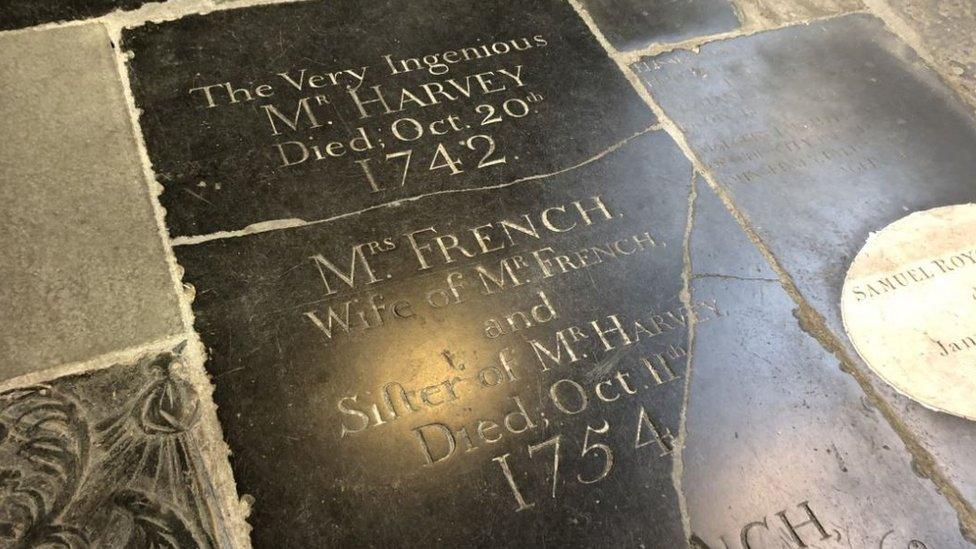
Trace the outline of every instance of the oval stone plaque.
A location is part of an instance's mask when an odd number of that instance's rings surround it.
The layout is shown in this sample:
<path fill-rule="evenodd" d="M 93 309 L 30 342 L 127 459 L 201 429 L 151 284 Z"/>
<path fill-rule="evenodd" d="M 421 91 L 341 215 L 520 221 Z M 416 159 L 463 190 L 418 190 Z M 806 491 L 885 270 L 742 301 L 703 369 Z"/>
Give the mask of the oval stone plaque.
<path fill-rule="evenodd" d="M 893 223 L 870 237 L 851 265 L 844 284 L 841 307 L 845 328 L 856 349 L 869 367 L 900 392 L 928 407 L 970 419 L 976 419 L 976 204 L 967 204 L 937 208 L 912 214 Z"/>

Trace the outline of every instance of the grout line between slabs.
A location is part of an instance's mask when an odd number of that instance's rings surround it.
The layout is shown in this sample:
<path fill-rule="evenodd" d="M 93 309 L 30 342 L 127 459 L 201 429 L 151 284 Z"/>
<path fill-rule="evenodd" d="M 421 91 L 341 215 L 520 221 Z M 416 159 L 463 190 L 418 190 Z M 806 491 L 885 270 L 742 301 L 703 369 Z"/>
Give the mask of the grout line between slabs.
<path fill-rule="evenodd" d="M 919 36 L 904 19 L 893 10 L 886 0 L 862 0 L 869 9 L 870 13 L 882 21 L 889 31 L 914 50 L 917 54 L 939 78 L 957 97 L 967 109 L 971 117 L 976 113 L 976 104 L 971 103 L 973 96 L 961 83 L 946 72 L 941 64 L 929 50 Z"/>
<path fill-rule="evenodd" d="M 207 358 L 205 348 L 194 328 L 194 318 L 192 308 L 192 287 L 185 287 L 182 281 L 183 271 L 177 261 L 165 223 L 165 211 L 158 199 L 163 187 L 156 181 L 141 128 L 140 111 L 136 106 L 126 64 L 127 54 L 122 51 L 121 36 L 123 24 L 104 21 L 114 48 L 117 76 L 123 92 L 134 142 L 139 156 L 146 193 L 152 206 L 157 225 L 157 229 L 178 302 L 184 329 L 183 338 L 189 343 L 182 356 L 187 365 L 186 378 L 199 391 L 201 407 L 199 439 L 206 478 L 199 479 L 207 484 L 217 509 L 207 509 L 220 515 L 212 517 L 213 527 L 219 547 L 248 549 L 250 545 L 249 527 L 246 521 L 248 509 L 239 497 L 234 476 L 228 461 L 230 450 L 225 441 L 212 396 L 214 387 L 205 368 Z"/>
<path fill-rule="evenodd" d="M 17 376 L 0 382 L 0 392 L 16 388 L 53 381 L 66 376 L 96 372 L 117 365 L 132 363 L 145 356 L 171 350 L 185 341 L 187 336 L 183 333 L 178 333 L 146 343 L 120 350 L 111 352 L 80 361 L 63 364 Z"/>
<path fill-rule="evenodd" d="M 73 26 L 95 23 L 101 23 L 109 27 L 134 27 L 149 23 L 157 23 L 179 19 L 191 15 L 198 15 L 249 7 L 282 4 L 293 4 L 312 0 L 161 0 L 154 2 L 148 2 L 136 8 L 129 10 L 118 9 L 101 15 L 78 19 L 48 22 L 23 28 L 0 30 L 0 37 L 31 32 L 39 32 Z"/>
<path fill-rule="evenodd" d="M 783 23 L 764 26 L 756 24 L 747 25 L 731 31 L 709 35 L 700 36 L 676 42 L 666 43 L 655 43 L 637 50 L 621 52 L 613 50 L 613 55 L 617 61 L 629 65 L 647 56 L 653 56 L 678 50 L 696 51 L 702 46 L 712 43 L 750 36 L 761 33 L 841 18 L 856 14 L 871 14 L 867 9 L 861 9 L 791 21 Z M 608 41 L 605 46 L 612 48 Z M 572 0 L 575 4 L 578 0 Z"/>
<path fill-rule="evenodd" d="M 444 189 L 398 199 L 365 207 L 361 209 L 334 215 L 329 217 L 311 221 L 296 219 L 286 219 L 262 222 L 250 225 L 243 229 L 190 236 L 180 236 L 172 239 L 172 246 L 194 245 L 211 241 L 245 236 L 279 230 L 319 225 L 353 217 L 384 208 L 393 208 L 435 196 L 493 191 L 521 184 L 553 177 L 567 173 L 595 162 L 625 146 L 633 140 L 643 135 L 663 129 L 659 124 L 653 124 L 612 144 L 608 147 L 585 159 L 567 167 L 550 172 L 525 176 L 502 183 L 492 185 L 454 189 Z"/>

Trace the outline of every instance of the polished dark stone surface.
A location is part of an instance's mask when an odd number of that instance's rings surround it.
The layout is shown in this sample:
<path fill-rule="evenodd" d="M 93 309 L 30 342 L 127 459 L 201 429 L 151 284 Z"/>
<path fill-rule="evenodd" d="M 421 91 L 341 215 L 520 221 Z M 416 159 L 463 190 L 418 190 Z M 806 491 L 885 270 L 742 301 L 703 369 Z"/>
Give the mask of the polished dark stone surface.
<path fill-rule="evenodd" d="M 911 212 L 949 204 L 972 202 L 976 194 L 972 176 L 976 171 L 976 126 L 961 104 L 909 48 L 885 31 L 881 22 L 867 16 L 848 16 L 840 19 L 704 45 L 698 54 L 684 50 L 646 59 L 634 65 L 655 99 L 688 137 L 692 148 L 726 188 L 809 302 L 826 318 L 827 324 L 852 356 L 839 314 L 840 290 L 849 263 L 870 233 Z M 914 432 L 969 497 L 976 495 L 976 479 L 968 465 L 976 454 L 972 424 L 914 406 L 877 383 Z"/>
<path fill-rule="evenodd" d="M 740 23 L 730 2 L 726 0 L 580 0 L 582 4 L 607 39 L 617 50 L 624 51 L 636 50 L 654 43 L 676 42 L 693 37 L 720 33 L 738 28 Z"/>
<path fill-rule="evenodd" d="M 45 23 L 83 19 L 100 16 L 118 9 L 127 10 L 136 8 L 144 4 L 146 0 L 46 0 L 42 1 L 32 0 L 1 0 L 0 5 L 0 30 L 14 29 L 28 27 Z"/>
<path fill-rule="evenodd" d="M 692 301 L 715 301 L 723 314 L 712 321 L 696 324 L 690 373 L 683 480 L 692 530 L 697 540 L 712 548 L 749 549 L 741 542 L 744 534 L 753 548 L 803 547 L 796 539 L 810 547 L 906 548 L 965 547 L 953 510 L 930 482 L 914 471 L 911 456 L 884 418 L 865 401 L 859 385 L 838 367 L 837 359 L 801 328 L 793 312 L 795 306 L 766 262 L 710 188 L 699 181 L 689 244 L 692 270 Z"/>
<path fill-rule="evenodd" d="M 157 178 L 166 190 L 161 197 L 172 237 L 241 229 L 256 223 L 285 219 L 319 220 L 431 192 L 487 186 L 562 169 L 584 161 L 654 123 L 653 116 L 569 4 L 558 0 L 525 3 L 511 0 L 380 2 L 346 0 L 269 6 L 224 11 L 126 30 L 123 47 L 135 55 L 128 66 L 145 139 Z M 433 54 L 430 72 L 423 58 Z M 413 70 L 403 72 L 403 59 Z"/>
<path fill-rule="evenodd" d="M 209 350 L 216 401 L 239 491 L 255 497 L 252 538 L 256 547 L 311 547 L 349 544 L 427 546 L 433 541 L 449 546 L 599 545 L 677 547 L 684 539 L 670 455 L 681 424 L 688 314 L 681 300 L 684 241 L 691 167 L 667 135 L 657 130 L 635 138 L 596 161 L 562 174 L 498 189 L 431 197 L 329 223 L 176 247 L 176 254 L 196 292 L 196 326 Z M 332 259 L 346 271 L 352 245 L 378 241 L 375 255 L 366 244 L 351 287 L 314 257 Z M 334 322 L 328 338 L 314 321 L 327 322 L 329 306 L 342 318 L 348 301 L 353 321 L 348 333 Z M 448 264 L 433 237 L 452 234 L 473 258 L 452 249 Z M 718 315 L 714 303 L 699 302 L 693 307 L 702 323 Z M 536 226 L 538 238 L 512 228 L 506 237 L 500 220 Z M 495 250 L 482 254 L 470 229 L 478 227 Z M 510 267 L 508 284 L 501 291 L 490 279 Z M 505 459 L 520 496 L 507 483 L 500 456 Z M 553 480 L 555 440 L 559 440 L 558 476 Z M 616 332 L 610 314 L 622 323 L 626 335 Z M 412 248 L 408 234 L 415 233 L 420 257 Z M 381 306 L 382 323 L 369 304 Z"/>

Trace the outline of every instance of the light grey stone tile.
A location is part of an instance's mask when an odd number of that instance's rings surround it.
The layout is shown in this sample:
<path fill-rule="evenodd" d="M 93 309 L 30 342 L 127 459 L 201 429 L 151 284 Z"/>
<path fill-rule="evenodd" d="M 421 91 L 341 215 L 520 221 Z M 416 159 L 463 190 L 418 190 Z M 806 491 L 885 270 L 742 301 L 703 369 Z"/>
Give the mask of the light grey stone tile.
<path fill-rule="evenodd" d="M 6 359 L 0 369 L 1 379 L 63 363 L 79 361 L 166 337 L 182 330 L 177 298 L 154 217 L 108 35 L 101 25 L 91 24 L 40 31 L 21 32 L 0 37 L 0 170 L 0 354 Z"/>

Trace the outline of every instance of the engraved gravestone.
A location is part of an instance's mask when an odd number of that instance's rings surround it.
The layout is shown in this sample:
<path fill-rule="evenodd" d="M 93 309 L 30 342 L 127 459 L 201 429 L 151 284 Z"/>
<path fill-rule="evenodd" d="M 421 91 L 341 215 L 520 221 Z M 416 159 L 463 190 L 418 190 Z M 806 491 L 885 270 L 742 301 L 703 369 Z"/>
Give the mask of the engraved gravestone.
<path fill-rule="evenodd" d="M 165 191 L 161 196 L 171 236 L 192 236 L 287 220 L 321 220 L 423 194 L 486 186 L 572 167 L 650 126 L 654 119 L 569 5 L 551 0 L 528 9 L 510 2 L 437 2 L 426 0 L 406 5 L 401 2 L 311 2 L 223 11 L 125 31 L 123 47 L 135 54 L 129 65 L 134 95 L 143 113 L 140 120 L 155 172 Z"/>
<path fill-rule="evenodd" d="M 596 162 L 564 174 L 494 190 L 435 197 L 330 223 L 177 247 L 177 255 L 196 291 L 197 327 L 210 349 L 218 405 L 240 491 L 256 496 L 253 540 L 258 547 L 301 547 L 358 542 L 419 546 L 434 540 L 450 545 L 616 542 L 676 547 L 683 537 L 671 457 L 680 427 L 689 311 L 681 299 L 682 245 L 690 167 L 666 135 L 659 131 L 639 137 Z M 702 320 L 718 314 L 713 302 L 692 304 Z"/>
<path fill-rule="evenodd" d="M 965 204 L 938 208 L 906 216 L 872 235 L 853 261 L 845 280 L 841 303 L 845 328 L 859 354 L 871 369 L 900 392 L 929 407 L 971 419 L 976 418 L 972 396 L 976 385 L 976 275 L 976 205 Z"/>
<path fill-rule="evenodd" d="M 720 314 L 715 303 L 683 299 L 684 242 L 692 168 L 570 6 L 563 2 L 329 2 L 247 8 L 132 29 L 124 38 L 149 153 L 164 190 L 162 198 L 185 282 L 194 285 L 196 326 L 209 350 L 214 393 L 239 491 L 255 496 L 252 539 L 256 547 L 310 547 L 358 543 L 380 545 L 526 545 L 570 543 L 681 546 L 686 539 L 673 472 L 673 454 L 680 436 L 690 316 L 703 322 Z"/>

